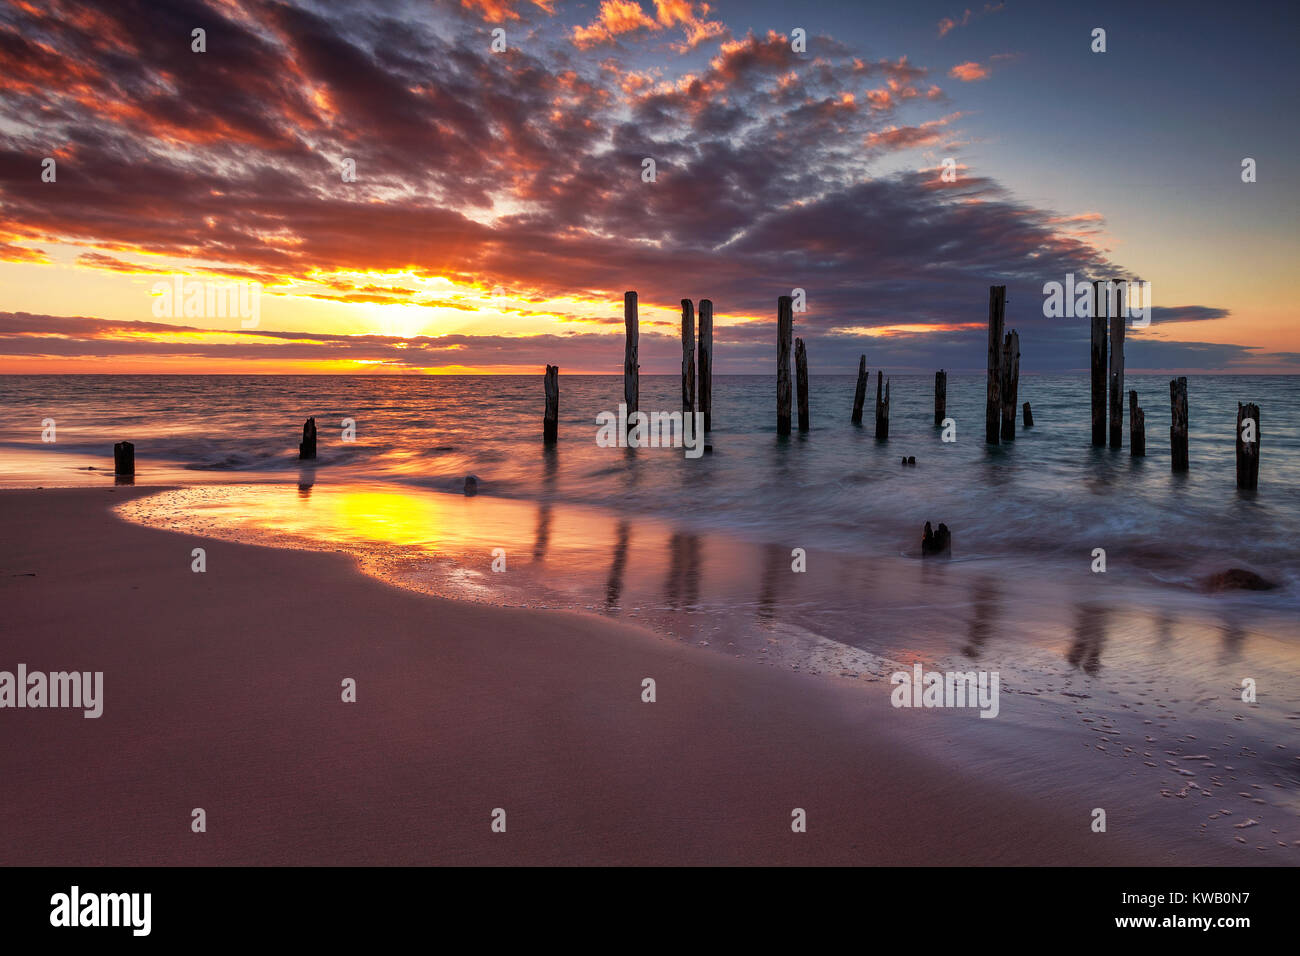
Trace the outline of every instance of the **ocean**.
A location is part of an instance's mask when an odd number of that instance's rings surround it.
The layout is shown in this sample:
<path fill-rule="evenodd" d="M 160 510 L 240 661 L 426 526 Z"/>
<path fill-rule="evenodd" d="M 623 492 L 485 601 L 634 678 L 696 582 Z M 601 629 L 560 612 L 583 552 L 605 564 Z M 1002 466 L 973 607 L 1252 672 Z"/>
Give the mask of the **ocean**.
<path fill-rule="evenodd" d="M 316 485 L 375 482 L 423 491 L 461 492 L 467 475 L 476 475 L 480 494 L 528 501 L 599 506 L 626 517 L 655 518 L 763 542 L 803 541 L 805 546 L 867 554 L 914 553 L 925 520 L 951 527 L 956 558 L 1014 558 L 1066 569 L 1088 560 L 1093 548 L 1106 548 L 1110 571 L 1154 582 L 1185 583 L 1221 565 L 1245 565 L 1293 587 L 1300 578 L 1300 378 L 1193 375 L 1189 380 L 1190 472 L 1176 475 L 1169 467 L 1168 376 L 1129 375 L 1125 387 L 1137 390 L 1147 423 L 1146 458 L 1129 457 L 1126 407 L 1124 450 L 1091 448 L 1088 383 L 1085 376 L 1023 376 L 1019 398 L 1032 403 L 1035 425 L 1004 446 L 984 444 L 984 376 L 949 376 L 946 410 L 956 423 L 956 442 L 944 443 L 934 425 L 931 376 L 891 376 L 890 433 L 885 443 L 873 439 L 874 372 L 861 428 L 849 424 L 854 385 L 852 376 L 812 376 L 810 386 L 811 432 L 780 441 L 775 434 L 775 387 L 769 376 L 716 377 L 710 455 L 691 460 L 679 450 L 601 448 L 595 443 L 597 413 L 617 411 L 623 387 L 619 376 L 561 376 L 559 445 L 551 454 L 542 445 L 542 376 L 0 376 L 0 483 L 11 488 L 111 482 L 111 445 L 124 438 L 136 444 L 137 484 L 298 482 L 297 442 L 306 416 L 317 418 L 320 456 L 310 470 Z M 1259 491 L 1245 494 L 1235 488 L 1234 433 L 1237 401 L 1261 405 L 1261 471 Z M 642 376 L 641 409 L 670 411 L 681 407 L 677 376 Z M 42 443 L 43 420 L 54 419 L 56 441 Z M 342 441 L 345 418 L 354 422 L 355 441 Z M 916 467 L 900 467 L 904 455 L 916 456 Z"/>
<path fill-rule="evenodd" d="M 711 452 L 694 459 L 682 449 L 598 446 L 596 416 L 619 411 L 621 377 L 561 375 L 559 444 L 542 445 L 543 377 L 0 376 L 0 486 L 114 485 L 112 443 L 134 441 L 138 486 L 175 486 L 117 506 L 121 518 L 188 536 L 177 554 L 177 573 L 191 573 L 191 548 L 212 539 L 346 552 L 367 572 L 393 584 L 457 599 L 612 616 L 671 638 L 768 665 L 861 683 L 867 693 L 889 694 L 892 675 L 915 668 L 999 674 L 1003 703 L 997 720 L 947 721 L 934 746 L 959 739 L 971 771 L 1033 789 L 1037 770 L 1049 763 L 1067 779 L 1099 779 L 1111 799 L 1132 800 L 1150 839 L 1176 843 L 1192 830 L 1238 846 L 1236 823 L 1273 805 L 1290 822 L 1300 813 L 1300 758 L 1293 749 L 1300 708 L 1297 596 L 1300 520 L 1300 380 L 1286 377 L 1189 376 L 1190 472 L 1170 470 L 1168 376 L 1128 375 L 1147 417 L 1146 458 L 1121 450 L 1091 448 L 1088 381 L 1082 376 L 1021 376 L 1019 398 L 1032 404 L 1035 425 L 1000 447 L 984 444 L 984 376 L 949 376 L 946 401 L 957 439 L 946 443 L 933 423 L 933 377 L 891 376 L 889 440 L 874 439 L 874 374 L 861 428 L 850 424 L 853 376 L 813 376 L 810 387 L 811 432 L 775 436 L 775 385 L 769 376 L 715 377 Z M 1261 405 L 1261 465 L 1258 491 L 1235 488 L 1234 433 L 1238 401 Z M 1207 576 L 1240 566 L 1277 584 L 1273 590 L 1209 593 Z M 677 376 L 642 376 L 642 411 L 680 409 Z M 926 520 L 952 529 L 951 558 L 921 558 L 920 537 Z M 318 459 L 299 463 L 296 448 L 307 415 L 318 421 Z M 204 572 L 219 583 L 222 559 L 214 552 Z M 46 419 L 54 419 L 54 442 L 41 441 Z M 477 496 L 463 494 L 469 475 L 477 476 Z M 431 614 L 428 639 L 439 640 L 439 620 Z M 382 620 L 367 640 L 383 641 Z M 1259 699 L 1242 699 L 1247 680 Z"/>

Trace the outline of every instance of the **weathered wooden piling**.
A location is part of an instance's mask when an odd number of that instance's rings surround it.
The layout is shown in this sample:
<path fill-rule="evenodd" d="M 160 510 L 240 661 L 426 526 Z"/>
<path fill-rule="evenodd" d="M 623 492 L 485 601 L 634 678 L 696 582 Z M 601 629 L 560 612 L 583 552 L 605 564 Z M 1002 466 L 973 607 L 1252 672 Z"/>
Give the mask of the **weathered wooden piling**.
<path fill-rule="evenodd" d="M 1137 390 L 1129 390 L 1129 415 L 1130 449 L 1131 457 L 1145 457 L 1145 436 L 1144 411 L 1137 404 Z"/>
<path fill-rule="evenodd" d="M 126 476 L 134 475 L 134 446 L 132 442 L 124 441 L 114 444 L 114 474 Z"/>
<path fill-rule="evenodd" d="M 777 384 L 777 435 L 789 435 L 791 430 L 791 404 L 792 396 L 790 370 L 790 359 L 793 319 L 791 296 L 779 296 L 778 301 Z"/>
<path fill-rule="evenodd" d="M 545 401 L 544 424 L 544 443 L 553 445 L 558 439 L 558 398 L 559 394 L 558 379 L 558 367 L 547 364 L 544 380 Z"/>
<path fill-rule="evenodd" d="M 1110 385 L 1109 390 L 1110 413 L 1109 418 L 1109 444 L 1111 448 L 1122 448 L 1123 442 L 1124 348 L 1125 324 L 1124 307 L 1121 283 L 1114 282 L 1108 284 L 1108 309 L 1110 313 L 1109 326 L 1110 335 L 1109 356 Z M 1113 308 L 1109 307 L 1109 302 L 1113 302 Z M 1113 291 L 1113 300 L 1109 296 Z"/>
<path fill-rule="evenodd" d="M 1107 393 L 1108 384 L 1107 365 L 1107 321 L 1102 303 L 1104 299 L 1104 283 L 1096 280 L 1093 284 L 1093 301 L 1091 313 L 1091 405 L 1092 443 L 1093 447 L 1104 447 L 1106 443 Z"/>
<path fill-rule="evenodd" d="M 1030 403 L 1026 401 L 1023 405 L 1023 427 L 1028 428 L 1033 427 L 1034 423 Z"/>
<path fill-rule="evenodd" d="M 682 345 L 682 412 L 684 416 L 692 413 L 696 410 L 695 329 L 694 307 L 690 299 L 681 299 L 682 317 L 681 341 Z"/>
<path fill-rule="evenodd" d="M 888 438 L 889 424 L 889 382 L 884 382 L 882 395 L 882 371 L 878 370 L 877 384 L 875 437 L 879 440 L 884 440 Z"/>
<path fill-rule="evenodd" d="M 317 455 L 317 431 L 314 417 L 309 417 L 304 424 L 299 456 L 300 460 L 316 459 Z"/>
<path fill-rule="evenodd" d="M 1237 488 L 1244 490 L 1256 490 L 1258 485 L 1260 445 L 1260 410 L 1258 405 L 1253 403 L 1243 404 L 1239 403 L 1238 408 L 1236 438 L 1236 472 Z"/>
<path fill-rule="evenodd" d="M 810 427 L 808 400 L 808 378 L 806 350 L 802 338 L 795 338 L 795 347 L 796 393 L 798 416 L 798 426 L 800 431 L 808 431 Z"/>
<path fill-rule="evenodd" d="M 934 427 L 941 427 L 943 420 L 946 416 L 946 372 L 941 369 L 935 374 L 934 397 Z"/>
<path fill-rule="evenodd" d="M 1015 441 L 1015 424 L 1017 404 L 1019 363 L 1020 355 L 1018 332 L 1013 330 L 1006 334 L 1003 343 L 1000 392 L 1002 405 L 1001 420 L 1001 442 Z"/>
<path fill-rule="evenodd" d="M 713 333 L 713 303 L 708 299 L 701 299 L 699 305 L 698 350 L 699 354 L 698 369 L 698 394 L 699 410 L 703 415 L 704 427 L 706 432 L 711 429 L 711 393 Z"/>
<path fill-rule="evenodd" d="M 927 521 L 924 525 L 921 546 L 921 553 L 923 557 L 951 553 L 951 534 L 946 524 L 940 523 L 936 532 L 932 528 L 931 523 Z"/>
<path fill-rule="evenodd" d="M 1001 372 L 1006 286 L 990 286 L 986 400 L 986 443 L 996 444 L 1000 443 L 1002 406 L 1001 393 Z"/>
<path fill-rule="evenodd" d="M 624 298 L 625 325 L 624 400 L 627 411 L 629 431 L 633 426 L 633 419 L 639 408 L 639 326 L 637 300 L 637 292 L 627 291 Z"/>
<path fill-rule="evenodd" d="M 865 355 L 860 355 L 857 381 L 851 419 L 851 424 L 861 425 L 864 404 L 868 385 L 869 375 L 866 368 Z"/>
<path fill-rule="evenodd" d="M 1189 471 L 1188 450 L 1188 415 L 1187 382 L 1186 377 L 1179 377 L 1170 381 L 1172 415 L 1170 433 L 1171 457 L 1171 466 L 1173 471 Z"/>

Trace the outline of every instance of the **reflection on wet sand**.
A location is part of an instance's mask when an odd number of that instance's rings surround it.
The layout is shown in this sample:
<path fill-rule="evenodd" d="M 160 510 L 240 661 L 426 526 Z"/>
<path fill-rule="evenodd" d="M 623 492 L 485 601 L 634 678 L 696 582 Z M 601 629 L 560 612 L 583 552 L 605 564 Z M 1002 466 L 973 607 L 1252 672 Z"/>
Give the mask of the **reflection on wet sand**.
<path fill-rule="evenodd" d="M 310 498 L 315 481 L 316 471 L 314 466 L 302 466 L 300 470 L 297 488 L 299 498 Z"/>
<path fill-rule="evenodd" d="M 1206 611 L 1180 605 L 1135 607 L 1123 598 L 1076 594 L 1068 586 L 1022 576 L 1022 570 L 905 558 L 816 552 L 809 563 L 813 573 L 796 576 L 791 569 L 793 541 L 762 544 L 577 505 L 421 492 L 378 485 L 343 486 L 326 481 L 315 491 L 313 469 L 302 467 L 299 488 L 267 485 L 164 492 L 125 504 L 118 513 L 169 530 L 259 542 L 316 543 L 325 550 L 351 549 L 364 557 L 371 572 L 441 594 L 515 603 L 535 592 L 537 604 L 636 615 L 639 622 L 681 637 L 701 630 L 720 646 L 787 642 L 790 660 L 827 640 L 891 660 L 902 650 L 939 661 L 946 656 L 1009 671 L 1065 658 L 1067 671 L 1100 676 L 1103 651 L 1111 668 L 1185 676 L 1189 680 L 1222 680 L 1223 661 L 1250 655 L 1253 676 L 1284 660 L 1294 674 L 1294 645 L 1273 638 L 1283 625 L 1244 616 L 1239 627 L 1230 619 L 1243 611 L 1243 597 Z M 499 545 L 522 558 L 507 580 L 483 572 L 465 576 L 446 572 L 453 563 L 485 571 L 483 556 Z M 631 524 L 637 523 L 637 552 L 632 554 Z M 778 619 L 792 626 L 774 631 Z"/>
<path fill-rule="evenodd" d="M 1221 626 L 1222 642 L 1219 657 L 1219 662 L 1226 663 L 1240 658 L 1247 632 L 1235 620 L 1226 619 Z"/>
<path fill-rule="evenodd" d="M 623 586 L 623 580 L 626 567 L 630 536 L 630 524 L 625 520 L 618 522 L 616 543 L 614 551 L 614 558 L 606 585 L 605 605 L 607 610 L 617 608 Z"/>
<path fill-rule="evenodd" d="M 1074 640 L 1067 653 L 1066 660 L 1074 667 L 1082 670 L 1090 676 L 1096 676 L 1100 669 L 1100 659 L 1106 639 L 1106 626 L 1109 612 L 1104 606 L 1088 603 L 1076 605 L 1077 616 Z"/>
<path fill-rule="evenodd" d="M 544 504 L 538 508 L 538 523 L 534 537 L 533 562 L 540 562 L 544 560 L 549 543 L 552 518 L 552 505 Z"/>
<path fill-rule="evenodd" d="M 970 641 L 962 650 L 968 657 L 978 658 L 985 644 L 993 631 L 999 605 L 999 594 L 995 577 L 985 576 L 977 580 L 973 587 L 973 610 L 969 629 Z"/>
<path fill-rule="evenodd" d="M 786 568 L 785 561 L 786 551 L 781 545 L 769 544 L 764 547 L 763 567 L 757 613 L 759 617 L 768 620 L 774 618 L 774 610 L 777 600 L 777 582 Z"/>
<path fill-rule="evenodd" d="M 670 537 L 669 547 L 670 557 L 668 574 L 665 587 L 666 603 L 675 610 L 682 606 L 691 607 L 697 603 L 700 571 L 699 538 L 695 534 L 675 533 Z"/>
<path fill-rule="evenodd" d="M 1173 626 L 1175 619 L 1169 612 L 1163 611 L 1155 616 L 1156 644 L 1156 649 L 1162 651 L 1167 650 L 1172 642 L 1173 638 Z"/>

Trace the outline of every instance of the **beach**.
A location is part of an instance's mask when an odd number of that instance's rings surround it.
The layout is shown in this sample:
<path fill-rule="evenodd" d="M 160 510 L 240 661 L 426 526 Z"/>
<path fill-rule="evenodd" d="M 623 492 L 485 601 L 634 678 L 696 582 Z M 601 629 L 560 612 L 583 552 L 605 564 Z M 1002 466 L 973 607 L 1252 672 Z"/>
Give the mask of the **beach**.
<path fill-rule="evenodd" d="M 1269 480 L 1259 494 L 1230 492 L 1230 462 L 1210 438 L 1193 444 L 1191 474 L 1171 473 L 1159 445 L 1148 458 L 1086 446 L 1083 382 L 1063 376 L 1029 380 L 1039 422 L 1002 446 L 945 441 L 926 417 L 924 382 L 903 379 L 888 443 L 835 419 L 793 439 L 768 432 L 769 382 L 742 376 L 720 380 L 711 453 L 601 447 L 592 440 L 597 414 L 618 397 L 616 376 L 568 379 L 556 446 L 537 441 L 536 380 L 513 377 L 391 381 L 377 377 L 84 377 L 0 380 L 13 424 L 0 433 L 0 579 L 10 649 L 0 664 L 0 705 L 6 672 L 102 674 L 101 716 L 85 720 L 76 709 L 0 708 L 24 744 L 3 755 L 15 863 L 1013 864 L 1295 865 L 1300 859 L 1296 606 L 1295 505 L 1281 490 L 1294 478 L 1295 428 L 1270 425 Z M 984 398 L 981 378 L 953 376 L 947 408 L 962 422 L 978 421 Z M 301 407 L 321 415 L 319 458 L 300 462 L 291 421 Z M 986 697 L 924 700 L 926 675 L 976 681 Z M 1232 567 L 1259 572 L 1274 589 L 1213 591 L 1204 582 Z M 1227 416 L 1219 379 L 1194 382 L 1196 420 Z M 919 526 L 932 519 L 952 526 L 952 554 L 922 557 Z M 119 435 L 138 441 L 134 480 L 115 481 L 108 452 Z M 852 381 L 817 379 L 814 407 L 834 408 Z M 19 427 L 45 410 L 60 423 L 53 443 Z M 670 406 L 677 381 L 646 376 L 643 396 Z M 1262 378 L 1235 383 L 1246 393 L 1276 384 Z"/>
<path fill-rule="evenodd" d="M 969 771 L 971 733 L 985 722 L 972 713 L 891 708 L 887 685 L 803 673 L 688 644 L 622 620 L 588 614 L 453 601 L 382 583 L 346 554 L 295 551 L 185 536 L 123 522 L 110 509 L 156 489 L 114 488 L 0 492 L 6 668 L 103 671 L 103 716 L 31 708 L 3 713 L 13 745 L 0 752 L 7 864 L 167 864 L 1152 864 L 1293 862 L 1290 848 L 1269 854 L 1177 828 L 1163 834 L 1135 825 L 1141 810 L 1114 798 L 1108 833 L 1089 828 L 1098 783 L 1040 757 L 1089 745 L 1086 731 L 1072 727 L 1017 738 L 1036 757 L 1022 777 Z M 191 571 L 193 547 L 206 549 L 206 572 Z M 195 807 L 206 813 L 206 833 L 190 831 Z M 356 703 L 342 701 L 343 679 L 356 680 Z M 806 833 L 791 830 L 794 810 L 806 811 Z M 655 679 L 656 701 L 641 700 L 646 677 Z M 496 809 L 505 810 L 505 833 L 491 829 Z"/>

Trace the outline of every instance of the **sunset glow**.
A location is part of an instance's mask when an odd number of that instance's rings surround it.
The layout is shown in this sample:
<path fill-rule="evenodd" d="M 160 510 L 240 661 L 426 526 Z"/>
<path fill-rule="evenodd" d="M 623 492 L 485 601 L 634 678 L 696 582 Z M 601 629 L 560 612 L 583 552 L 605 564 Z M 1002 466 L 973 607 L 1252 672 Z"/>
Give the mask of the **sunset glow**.
<path fill-rule="evenodd" d="M 984 290 L 993 281 L 1009 284 L 1010 318 L 1049 344 L 1026 367 L 1080 368 L 1084 329 L 1047 323 L 1039 313 L 1042 284 L 1073 273 L 1141 277 L 1156 289 L 1156 321 L 1134 337 L 1134 366 L 1291 372 L 1300 349 L 1288 292 L 1295 200 L 1275 132 L 1257 134 L 1240 150 L 1270 155 L 1268 174 L 1245 186 L 1228 154 L 1123 188 L 1070 150 L 1025 161 L 1041 147 L 1019 121 L 998 118 L 1011 90 L 1035 97 L 1040 111 L 1079 118 L 1106 107 L 1054 92 L 1042 78 L 1089 51 L 999 48 L 992 26 L 1019 16 L 1030 35 L 1042 26 L 1031 13 L 998 9 L 905 39 L 906 30 L 808 37 L 806 50 L 741 6 L 606 0 L 593 12 L 556 3 L 440 3 L 396 34 L 358 17 L 234 0 L 204 8 L 208 47 L 195 53 L 181 13 L 138 24 L 117 8 L 12 3 L 0 18 L 6 45 L 0 235 L 0 372 L 534 372 L 549 361 L 574 373 L 620 370 L 623 291 L 640 292 L 644 371 L 671 372 L 678 300 L 709 297 L 716 303 L 719 374 L 767 368 L 775 297 L 802 287 L 809 305 L 798 321 L 821 369 L 852 371 L 857 351 L 899 368 L 978 366 Z M 253 328 L 214 314 L 153 315 L 153 284 L 174 278 L 209 283 L 258 283 L 260 314 Z M 1199 209 L 1188 207 L 1178 189 L 1207 174 L 1222 180 Z M 1108 62 L 1147 71 L 1157 90 L 1166 65 L 1112 52 Z M 506 49 L 492 51 L 490 30 L 508 26 Z"/>

